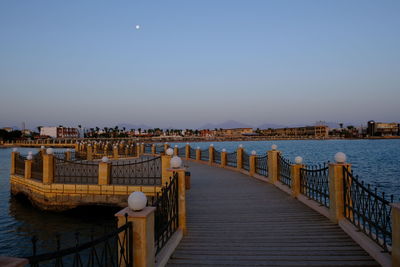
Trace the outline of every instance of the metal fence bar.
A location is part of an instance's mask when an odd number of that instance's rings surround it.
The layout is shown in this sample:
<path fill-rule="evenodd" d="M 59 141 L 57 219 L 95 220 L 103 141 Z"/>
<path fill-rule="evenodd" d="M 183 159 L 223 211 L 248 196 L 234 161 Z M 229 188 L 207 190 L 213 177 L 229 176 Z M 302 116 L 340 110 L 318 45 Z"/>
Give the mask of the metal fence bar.
<path fill-rule="evenodd" d="M 389 251 L 389 247 L 392 243 L 392 230 L 391 213 L 392 209 L 390 203 L 393 203 L 393 195 L 390 201 L 386 199 L 384 193 L 380 196 L 378 195 L 376 187 L 374 191 L 359 180 L 358 176 L 354 176 L 347 168 L 343 168 L 344 186 L 344 216 L 361 231 L 367 235 L 372 240 L 386 251 Z"/>
<path fill-rule="evenodd" d="M 291 162 L 287 159 L 286 159 L 280 154 L 278 154 L 278 157 L 279 179 L 281 182 L 289 187 L 291 187 Z"/>
<path fill-rule="evenodd" d="M 200 160 L 204 161 L 208 161 L 209 159 L 209 149 L 205 149 L 200 151 L 201 153 Z"/>
<path fill-rule="evenodd" d="M 256 173 L 263 176 L 268 176 L 268 165 L 267 163 L 268 157 L 267 153 L 266 155 L 262 156 L 257 156 L 256 159 Z"/>
<path fill-rule="evenodd" d="M 237 151 L 231 153 L 227 153 L 227 165 L 231 167 L 237 167 Z"/>
<path fill-rule="evenodd" d="M 25 159 L 27 159 L 19 154 L 17 154 L 15 158 L 15 174 L 16 174 L 20 176 L 24 177 L 25 173 Z"/>
<path fill-rule="evenodd" d="M 329 208 L 329 168 L 325 162 L 323 165 L 317 166 L 309 166 L 300 169 L 300 192 L 307 197 L 316 201 L 325 207 Z"/>
<path fill-rule="evenodd" d="M 248 172 L 250 168 L 250 158 L 249 154 L 244 151 L 243 150 L 242 159 L 242 165 L 243 169 L 247 170 Z"/>
<path fill-rule="evenodd" d="M 214 162 L 218 164 L 221 164 L 221 151 L 215 150 L 214 151 Z"/>
<path fill-rule="evenodd" d="M 72 184 L 98 184 L 98 162 L 88 162 L 68 161 L 56 158 L 55 157 L 54 180 L 55 183 Z"/>

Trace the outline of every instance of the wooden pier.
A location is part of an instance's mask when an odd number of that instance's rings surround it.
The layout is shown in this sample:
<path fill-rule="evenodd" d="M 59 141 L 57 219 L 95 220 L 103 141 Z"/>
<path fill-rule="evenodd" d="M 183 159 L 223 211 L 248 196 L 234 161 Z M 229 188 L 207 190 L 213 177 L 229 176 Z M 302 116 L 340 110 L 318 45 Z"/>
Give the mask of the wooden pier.
<path fill-rule="evenodd" d="M 272 185 L 255 179 L 241 173 L 221 168 L 217 168 L 193 162 L 188 162 L 191 175 L 191 189 L 187 195 L 187 233 L 170 259 L 167 266 L 318 266 L 380 266 L 337 225 L 333 223 L 328 219 Z"/>

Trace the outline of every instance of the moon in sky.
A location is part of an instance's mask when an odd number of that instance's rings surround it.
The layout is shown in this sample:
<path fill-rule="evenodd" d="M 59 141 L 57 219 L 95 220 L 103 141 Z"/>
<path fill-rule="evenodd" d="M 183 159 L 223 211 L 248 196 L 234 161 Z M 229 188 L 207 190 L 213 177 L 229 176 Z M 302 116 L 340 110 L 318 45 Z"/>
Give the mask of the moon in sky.
<path fill-rule="evenodd" d="M 140 29 L 140 25 L 136 25 L 135 27 L 138 31 Z"/>

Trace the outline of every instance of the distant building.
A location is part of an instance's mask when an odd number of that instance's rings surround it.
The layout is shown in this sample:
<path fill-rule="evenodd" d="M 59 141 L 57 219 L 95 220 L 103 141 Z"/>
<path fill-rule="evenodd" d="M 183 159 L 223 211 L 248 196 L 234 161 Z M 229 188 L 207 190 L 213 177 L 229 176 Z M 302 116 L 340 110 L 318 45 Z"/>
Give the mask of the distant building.
<path fill-rule="evenodd" d="M 8 132 L 12 132 L 14 129 L 11 127 L 5 127 L 1 129 L 4 130 Z"/>
<path fill-rule="evenodd" d="M 79 136 L 79 132 L 77 128 L 63 127 L 41 127 L 40 130 L 40 135 L 43 136 L 48 136 L 54 138 L 78 138 Z"/>
<path fill-rule="evenodd" d="M 216 136 L 239 136 L 253 134 L 253 129 L 251 128 L 232 128 L 228 129 L 221 129 L 214 131 Z"/>
<path fill-rule="evenodd" d="M 329 131 L 329 127 L 324 125 L 321 125 L 317 126 L 313 126 L 297 127 L 285 128 L 271 129 L 273 128 L 261 130 L 259 131 L 264 135 L 270 136 L 285 137 L 312 137 L 323 138 L 328 137 Z"/>
<path fill-rule="evenodd" d="M 376 122 L 372 120 L 368 121 L 367 134 L 370 136 L 396 136 L 400 135 L 400 124 L 398 123 L 388 123 Z"/>

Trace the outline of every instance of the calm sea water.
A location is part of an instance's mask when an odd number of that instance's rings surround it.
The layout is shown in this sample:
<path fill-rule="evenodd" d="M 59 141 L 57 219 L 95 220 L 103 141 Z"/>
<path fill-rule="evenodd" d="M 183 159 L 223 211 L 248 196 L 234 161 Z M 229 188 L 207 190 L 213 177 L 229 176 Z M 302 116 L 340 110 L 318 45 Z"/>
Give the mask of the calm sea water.
<path fill-rule="evenodd" d="M 46 212 L 41 211 L 31 206 L 28 201 L 14 198 L 10 196 L 9 174 L 11 149 L 0 149 L 0 255 L 18 256 L 31 255 L 31 249 L 30 239 L 35 233 L 42 241 L 42 250 L 54 250 L 54 242 L 56 233 L 62 233 L 62 246 L 74 245 L 74 234 L 77 230 L 82 233 L 83 239 L 88 238 L 90 229 L 94 228 L 97 235 L 104 230 L 103 225 L 110 225 L 114 220 L 113 214 L 117 211 L 112 209 L 90 207 L 62 213 Z M 237 147 L 241 143 L 248 152 L 256 150 L 258 154 L 263 154 L 270 149 L 272 144 L 276 144 L 285 157 L 293 161 L 295 156 L 302 156 L 305 163 L 312 164 L 333 161 L 334 154 L 339 151 L 346 153 L 349 161 L 353 166 L 353 170 L 366 182 L 389 194 L 394 194 L 398 200 L 400 196 L 400 140 L 327 140 L 321 141 L 311 140 L 307 141 L 301 140 L 299 141 L 254 141 L 242 142 L 217 142 L 213 143 L 215 148 L 220 150 L 224 148 L 228 151 L 234 151 Z M 207 148 L 211 143 L 191 143 L 194 148 L 198 146 L 203 149 Z M 26 154 L 34 149 L 21 149 L 19 151 Z M 177 144 L 181 146 L 185 144 Z"/>

